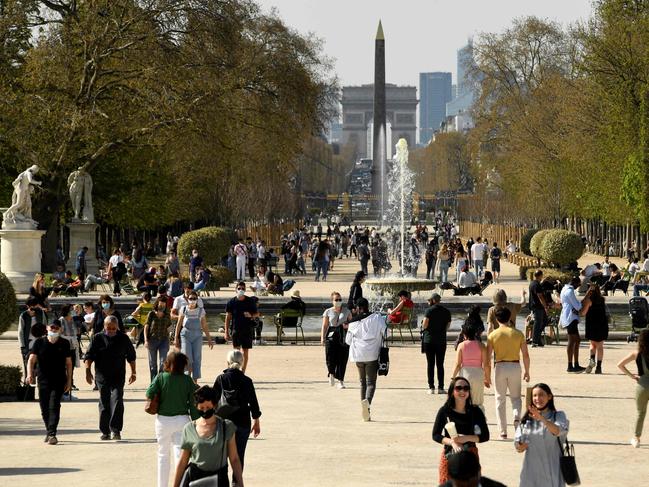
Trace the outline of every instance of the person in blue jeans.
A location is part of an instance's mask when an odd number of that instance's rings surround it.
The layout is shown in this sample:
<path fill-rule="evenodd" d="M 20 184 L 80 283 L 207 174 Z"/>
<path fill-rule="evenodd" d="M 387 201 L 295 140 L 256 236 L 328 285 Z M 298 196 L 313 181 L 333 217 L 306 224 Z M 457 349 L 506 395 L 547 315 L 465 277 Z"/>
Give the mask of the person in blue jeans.
<path fill-rule="evenodd" d="M 189 359 L 191 371 L 191 375 L 195 382 L 201 377 L 202 343 L 202 337 L 203 331 L 207 337 L 209 349 L 213 349 L 213 342 L 209 332 L 204 308 L 198 306 L 198 297 L 197 292 L 193 291 L 188 294 L 188 306 L 181 308 L 175 332 L 175 346 L 181 350 Z"/>
<path fill-rule="evenodd" d="M 170 346 L 169 339 L 169 330 L 171 326 L 170 310 L 168 308 L 167 298 L 164 296 L 159 296 L 154 304 L 153 310 L 148 315 L 144 327 L 144 346 L 148 353 L 150 376 L 152 382 L 157 374 L 165 369 L 163 365 L 169 351 Z"/>

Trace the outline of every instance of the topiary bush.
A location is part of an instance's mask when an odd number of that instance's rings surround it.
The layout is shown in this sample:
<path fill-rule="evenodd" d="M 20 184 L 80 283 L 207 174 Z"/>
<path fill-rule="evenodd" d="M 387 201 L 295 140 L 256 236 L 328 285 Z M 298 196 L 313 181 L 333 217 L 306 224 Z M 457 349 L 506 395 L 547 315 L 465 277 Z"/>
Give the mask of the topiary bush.
<path fill-rule="evenodd" d="M 20 366 L 0 366 L 0 396 L 13 396 L 15 397 L 17 389 L 21 382 L 22 372 Z"/>
<path fill-rule="evenodd" d="M 530 229 L 522 236 L 520 244 L 520 251 L 526 255 L 531 256 L 530 247 L 530 242 L 534 234 L 538 232 L 538 229 Z"/>
<path fill-rule="evenodd" d="M 220 263 L 222 258 L 227 254 L 232 242 L 231 232 L 227 229 L 222 227 L 205 227 L 200 229 L 184 233 L 180 238 L 178 244 L 178 258 L 185 263 L 189 263 L 193 249 L 197 249 L 207 265 L 216 264 Z"/>
<path fill-rule="evenodd" d="M 228 287 L 230 283 L 234 281 L 236 276 L 231 270 L 226 267 L 222 266 L 209 267 L 211 272 L 210 284 L 213 280 L 218 287 Z"/>
<path fill-rule="evenodd" d="M 535 233 L 530 242 L 529 248 L 530 248 L 531 255 L 541 259 L 541 257 L 539 253 L 543 240 L 550 230 L 549 229 L 540 230 Z"/>
<path fill-rule="evenodd" d="M 543 238 L 542 244 L 539 249 L 539 257 L 546 261 L 559 266 L 567 265 L 576 261 L 584 254 L 584 244 L 579 234 L 566 230 L 555 229 L 549 231 Z"/>
<path fill-rule="evenodd" d="M 0 334 L 6 332 L 13 323 L 17 320 L 18 314 L 16 295 L 15 291 L 11 283 L 4 273 L 0 273 Z"/>

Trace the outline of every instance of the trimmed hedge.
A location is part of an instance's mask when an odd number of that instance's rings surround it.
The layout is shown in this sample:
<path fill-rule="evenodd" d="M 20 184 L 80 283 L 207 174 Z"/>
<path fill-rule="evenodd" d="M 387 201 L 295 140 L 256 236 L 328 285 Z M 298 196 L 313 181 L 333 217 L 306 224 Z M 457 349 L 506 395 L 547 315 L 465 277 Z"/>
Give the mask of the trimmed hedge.
<path fill-rule="evenodd" d="M 576 261 L 583 255 L 584 249 L 584 245 L 581 237 L 577 233 L 566 230 L 550 230 L 544 237 L 539 249 L 539 257 L 548 262 L 561 266 L 567 265 Z"/>
<path fill-rule="evenodd" d="M 530 229 L 523 235 L 521 239 L 520 248 L 521 252 L 526 255 L 531 256 L 530 247 L 530 242 L 534 234 L 538 232 L 538 229 Z"/>
<path fill-rule="evenodd" d="M 18 314 L 16 295 L 15 291 L 11 283 L 4 273 L 0 273 L 0 334 L 6 332 L 13 323 L 17 320 Z"/>
<path fill-rule="evenodd" d="M 540 250 L 543 241 L 546 236 L 551 230 L 547 229 L 543 229 L 535 233 L 530 242 L 530 249 L 531 255 L 541 259 Z"/>
<path fill-rule="evenodd" d="M 0 396 L 14 396 L 15 398 L 17 388 L 20 384 L 22 375 L 21 367 L 17 366 L 0 366 Z"/>
<path fill-rule="evenodd" d="M 563 272 L 559 269 L 543 267 L 539 269 L 543 271 L 543 278 L 549 278 L 553 280 L 559 280 L 563 284 L 568 284 L 574 275 L 568 272 Z M 535 268 L 528 268 L 526 271 L 528 281 L 532 281 L 534 278 L 534 274 L 538 268 L 534 267 Z"/>
<path fill-rule="evenodd" d="M 205 227 L 197 230 L 184 233 L 180 238 L 178 244 L 178 258 L 184 263 L 189 263 L 193 248 L 198 250 L 206 265 L 220 264 L 222 258 L 227 255 L 232 242 L 230 230 L 220 227 Z"/>
<path fill-rule="evenodd" d="M 210 267 L 211 275 L 210 283 L 214 282 L 218 287 L 228 287 L 230 283 L 234 281 L 236 276 L 231 270 L 226 267 L 222 266 L 216 266 L 214 267 Z"/>

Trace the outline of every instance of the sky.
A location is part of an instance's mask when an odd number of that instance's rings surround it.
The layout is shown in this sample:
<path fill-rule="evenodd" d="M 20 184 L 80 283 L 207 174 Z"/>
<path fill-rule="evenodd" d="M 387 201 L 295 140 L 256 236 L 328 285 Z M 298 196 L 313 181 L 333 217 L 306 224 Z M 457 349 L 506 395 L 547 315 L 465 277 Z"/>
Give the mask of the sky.
<path fill-rule="evenodd" d="M 418 86 L 419 72 L 441 71 L 452 72 L 454 84 L 456 73 L 456 50 L 466 44 L 469 38 L 484 32 L 500 32 L 510 26 L 513 19 L 531 15 L 557 21 L 565 25 L 588 19 L 592 10 L 592 0 L 255 0 L 265 12 L 275 7 L 280 17 L 291 27 L 302 33 L 313 33 L 324 41 L 324 53 L 335 60 L 335 67 L 341 86 L 373 83 L 374 55 L 374 40 L 380 18 L 386 38 L 386 81 L 394 84 Z"/>

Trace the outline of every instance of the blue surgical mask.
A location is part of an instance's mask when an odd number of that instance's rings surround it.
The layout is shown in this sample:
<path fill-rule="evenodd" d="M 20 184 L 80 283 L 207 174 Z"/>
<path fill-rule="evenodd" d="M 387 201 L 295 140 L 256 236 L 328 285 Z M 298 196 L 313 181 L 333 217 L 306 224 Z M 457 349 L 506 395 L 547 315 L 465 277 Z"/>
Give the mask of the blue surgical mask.
<path fill-rule="evenodd" d="M 58 338 L 60 336 L 60 332 L 48 331 L 48 337 L 53 338 Z"/>
<path fill-rule="evenodd" d="M 106 310 L 110 309 L 110 303 L 102 303 L 102 309 Z"/>

